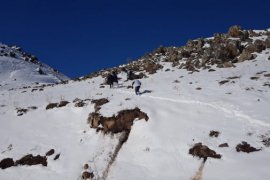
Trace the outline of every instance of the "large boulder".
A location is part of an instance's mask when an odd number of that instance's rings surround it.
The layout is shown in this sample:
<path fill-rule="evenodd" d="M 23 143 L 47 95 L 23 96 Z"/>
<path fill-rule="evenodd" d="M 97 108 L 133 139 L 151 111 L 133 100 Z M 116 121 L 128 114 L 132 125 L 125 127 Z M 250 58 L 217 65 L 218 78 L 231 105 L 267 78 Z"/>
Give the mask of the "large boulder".
<path fill-rule="evenodd" d="M 228 34 L 230 37 L 239 38 L 243 35 L 242 28 L 240 26 L 236 25 L 231 27 L 230 26 L 228 33 Z"/>

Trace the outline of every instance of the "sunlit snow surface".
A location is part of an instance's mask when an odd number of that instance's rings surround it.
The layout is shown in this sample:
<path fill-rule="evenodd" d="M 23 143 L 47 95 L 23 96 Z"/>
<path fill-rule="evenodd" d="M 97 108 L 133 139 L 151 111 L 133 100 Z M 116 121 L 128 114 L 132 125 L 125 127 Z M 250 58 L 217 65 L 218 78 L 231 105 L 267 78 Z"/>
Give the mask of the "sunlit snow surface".
<path fill-rule="evenodd" d="M 119 135 L 105 135 L 98 133 L 87 124 L 88 114 L 94 111 L 93 103 L 83 107 L 75 107 L 72 102 L 75 98 L 90 99 L 108 98 L 110 102 L 102 106 L 100 112 L 105 116 L 111 116 L 121 110 L 138 107 L 150 117 L 148 121 L 141 120 L 134 123 L 128 140 L 122 147 L 115 161 L 110 167 L 107 179 L 113 180 L 192 179 L 195 175 L 202 161 L 188 154 L 189 149 L 197 142 L 201 142 L 222 155 L 221 159 L 208 159 L 203 170 L 202 179 L 209 180 L 223 179 L 264 180 L 269 178 L 270 149 L 262 144 L 260 136 L 270 134 L 270 87 L 263 84 L 270 83 L 270 78 L 263 75 L 270 73 L 269 49 L 264 51 L 254 60 L 236 64 L 236 68 L 217 68 L 213 65 L 214 73 L 204 70 L 190 74 L 185 70 L 175 69 L 168 63 L 163 63 L 164 68 L 157 73 L 142 80 L 141 92 L 147 91 L 140 96 L 136 96 L 132 89 L 126 89 L 131 82 L 122 82 L 126 79 L 125 74 L 119 74 L 121 87 L 113 89 L 99 87 L 104 78 L 99 77 L 79 82 L 70 81 L 67 85 L 62 84 L 52 87 L 45 87 L 43 91 L 37 91 L 31 92 L 31 88 L 24 90 L 18 88 L 14 90 L 2 89 L 0 93 L 0 160 L 10 157 L 16 160 L 27 154 L 43 155 L 49 150 L 53 148 L 57 153 L 61 153 L 60 158 L 54 162 L 53 157 L 48 156 L 48 166 L 21 166 L 0 170 L 0 179 L 7 180 L 15 179 L 40 180 L 57 180 L 62 179 L 69 180 L 80 179 L 84 164 L 88 163 L 95 175 L 94 179 L 102 178 L 111 156 L 118 143 Z M 249 153 L 236 152 L 235 146 L 244 140 L 256 148 L 262 148 L 262 151 Z M 44 110 L 50 102 L 59 102 L 64 99 L 70 102 L 66 107 Z M 17 116 L 16 107 L 25 108 L 36 105 L 37 110 L 32 110 L 21 116 Z M 221 133 L 217 138 L 209 137 L 210 130 L 215 130 Z M 234 76 L 240 77 L 222 85 L 218 82 Z M 226 148 L 221 148 L 217 146 L 225 142 L 230 145 Z M 12 145 L 12 149 L 8 150 L 8 145 Z M 258 76 L 257 80 L 249 79 Z"/>

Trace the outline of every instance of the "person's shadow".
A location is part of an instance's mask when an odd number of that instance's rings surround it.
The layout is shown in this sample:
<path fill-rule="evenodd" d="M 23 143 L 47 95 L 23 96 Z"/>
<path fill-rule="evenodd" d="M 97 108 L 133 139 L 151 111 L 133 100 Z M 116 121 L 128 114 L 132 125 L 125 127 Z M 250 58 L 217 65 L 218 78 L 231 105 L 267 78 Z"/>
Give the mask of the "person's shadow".
<path fill-rule="evenodd" d="M 151 90 L 144 90 L 144 91 L 140 93 L 142 94 L 151 93 L 153 91 Z"/>

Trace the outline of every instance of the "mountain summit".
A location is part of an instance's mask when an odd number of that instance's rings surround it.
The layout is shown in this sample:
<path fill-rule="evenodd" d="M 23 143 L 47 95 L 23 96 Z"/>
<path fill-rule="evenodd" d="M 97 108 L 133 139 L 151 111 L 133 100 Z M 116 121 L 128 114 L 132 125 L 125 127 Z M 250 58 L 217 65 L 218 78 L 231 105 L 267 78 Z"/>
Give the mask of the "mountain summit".
<path fill-rule="evenodd" d="M 23 51 L 22 48 L 15 46 L 8 46 L 0 43 L 0 88 L 9 89 L 19 87 L 28 86 L 32 84 L 46 84 L 50 83 L 53 84 L 70 79 L 68 77 L 60 73 L 56 70 L 43 63 L 39 61 L 37 57 Z"/>

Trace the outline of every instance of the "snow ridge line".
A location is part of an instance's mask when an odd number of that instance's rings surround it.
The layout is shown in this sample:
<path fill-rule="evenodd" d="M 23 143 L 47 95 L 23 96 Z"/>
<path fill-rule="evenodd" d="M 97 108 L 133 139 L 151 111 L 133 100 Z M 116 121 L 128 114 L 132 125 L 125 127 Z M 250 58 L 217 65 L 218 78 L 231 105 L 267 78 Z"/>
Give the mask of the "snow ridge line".
<path fill-rule="evenodd" d="M 164 97 L 160 97 L 148 95 L 142 95 L 140 98 L 144 97 L 161 100 L 164 101 L 168 101 L 177 103 L 194 104 L 211 107 L 211 108 L 222 111 L 225 113 L 230 114 L 236 117 L 241 118 L 237 120 L 246 119 L 250 124 L 254 124 L 267 127 L 270 127 L 270 123 L 264 122 L 263 120 L 255 119 L 247 115 L 240 111 L 236 110 L 229 109 L 225 107 L 220 105 L 221 104 L 210 103 L 199 101 L 193 100 L 175 99 L 168 98 Z M 121 90 L 117 90 L 122 93 L 130 94 L 132 93 L 127 91 Z"/>

